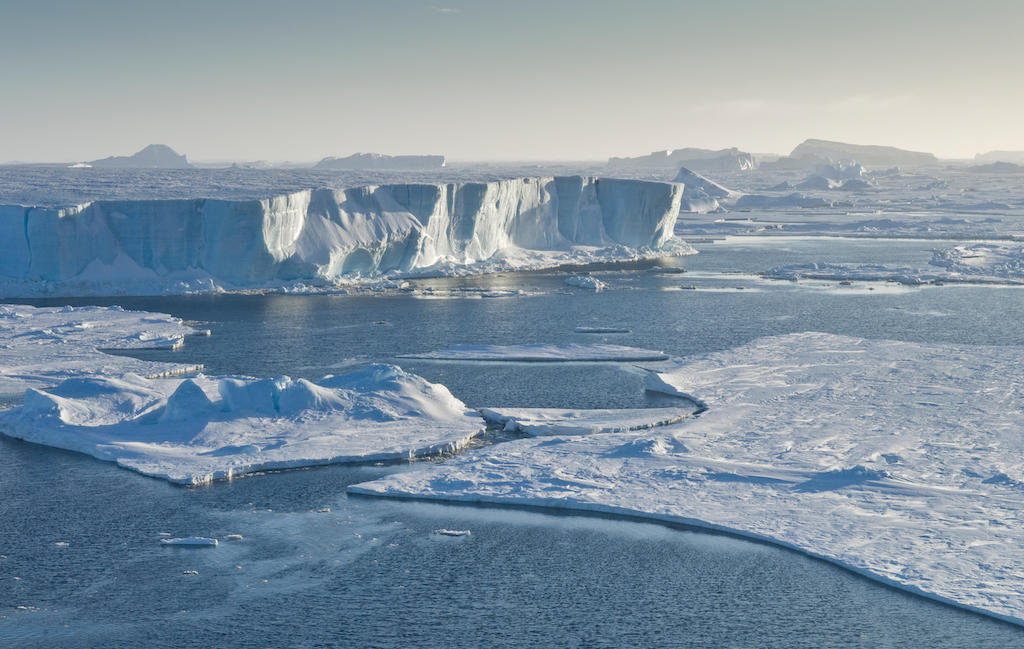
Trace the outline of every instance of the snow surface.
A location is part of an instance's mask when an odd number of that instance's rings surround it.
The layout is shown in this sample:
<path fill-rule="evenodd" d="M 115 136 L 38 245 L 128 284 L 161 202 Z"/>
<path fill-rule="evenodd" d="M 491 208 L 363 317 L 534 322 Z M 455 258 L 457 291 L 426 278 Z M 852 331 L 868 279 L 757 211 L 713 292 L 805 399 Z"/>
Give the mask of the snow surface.
<path fill-rule="evenodd" d="M 37 307 L 18 305 L 0 305 L 0 396 L 7 397 L 23 394 L 27 389 L 51 386 L 71 377 L 110 376 L 132 373 L 149 377 L 169 376 L 201 370 L 202 366 L 150 361 L 103 353 L 103 349 L 174 349 L 182 346 L 185 336 L 201 333 L 183 323 L 181 319 L 166 314 L 123 310 L 119 307 Z"/>
<path fill-rule="evenodd" d="M 346 375 L 325 377 L 316 383 L 284 377 L 273 379 L 234 378 L 146 379 L 130 374 L 117 378 L 70 379 L 49 390 L 28 390 L 23 406 L 0 412 L 0 431 L 10 437 L 84 453 L 141 473 L 181 484 L 201 484 L 263 470 L 348 462 L 396 460 L 459 450 L 483 429 L 483 420 L 443 387 L 390 365 L 372 365 Z"/>
<path fill-rule="evenodd" d="M 683 187 L 672 183 L 573 176 L 516 179 L 484 183 L 408 184 L 300 191 L 260 200 L 181 199 L 177 200 L 99 201 L 61 209 L 0 204 L 0 295 L 132 294 L 182 293 L 269 287 L 300 281 L 329 285 L 338 280 L 455 273 L 456 269 L 487 271 L 635 258 L 640 255 L 693 252 L 683 244 L 671 242 Z"/>
<path fill-rule="evenodd" d="M 463 361 L 549 362 L 607 361 L 605 362 L 656 361 L 668 360 L 668 356 L 662 352 L 610 344 L 541 344 L 505 345 L 455 345 L 443 350 L 413 354 L 400 355 L 399 358 Z"/>
<path fill-rule="evenodd" d="M 602 409 L 579 410 L 547 408 L 481 408 L 480 413 L 489 423 L 502 425 L 506 431 L 523 433 L 532 436 L 581 435 L 641 430 L 678 423 L 691 415 L 700 407 L 693 405 L 688 407 L 668 408 Z"/>
<path fill-rule="evenodd" d="M 930 264 L 945 267 L 950 271 L 968 277 L 980 277 L 1024 280 L 1024 245 L 973 244 L 954 247 L 935 251 Z"/>
<path fill-rule="evenodd" d="M 518 440 L 474 451 L 448 462 L 350 487 L 352 493 L 387 496 L 538 506 L 632 515 L 732 532 L 797 549 L 898 587 L 1024 625 L 1024 443 L 1020 415 L 1024 402 L 1024 369 L 1016 349 L 869 341 L 814 332 L 759 339 L 742 347 L 677 362 L 649 376 L 648 388 L 694 399 L 708 409 L 699 416 L 650 431 Z"/>

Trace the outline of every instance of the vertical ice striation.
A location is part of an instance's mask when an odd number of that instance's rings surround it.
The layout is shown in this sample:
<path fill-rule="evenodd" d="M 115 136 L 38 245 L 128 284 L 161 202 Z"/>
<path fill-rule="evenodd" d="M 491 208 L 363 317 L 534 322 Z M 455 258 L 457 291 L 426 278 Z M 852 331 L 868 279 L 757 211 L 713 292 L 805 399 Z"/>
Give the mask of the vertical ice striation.
<path fill-rule="evenodd" d="M 442 184 L 409 184 L 306 190 L 259 200 L 232 201 L 209 199 L 133 201 L 101 201 L 60 209 L 0 205 L 0 280 L 64 282 L 172 281 L 176 278 L 206 278 L 239 288 L 286 280 L 415 273 L 438 265 L 470 265 L 514 249 L 549 251 L 568 250 L 577 245 L 659 249 L 671 238 L 682 192 L 681 184 L 573 176 Z"/>

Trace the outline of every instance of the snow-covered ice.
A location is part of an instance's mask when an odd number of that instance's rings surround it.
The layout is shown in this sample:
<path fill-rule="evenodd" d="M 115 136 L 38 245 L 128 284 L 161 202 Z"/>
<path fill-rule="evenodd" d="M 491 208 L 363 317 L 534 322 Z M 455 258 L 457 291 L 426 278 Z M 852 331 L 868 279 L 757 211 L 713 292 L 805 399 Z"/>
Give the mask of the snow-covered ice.
<path fill-rule="evenodd" d="M 23 406 L 0 412 L 0 433 L 40 444 L 81 452 L 151 476 L 183 484 L 201 484 L 257 471 L 346 462 L 397 460 L 459 450 L 484 428 L 484 421 L 440 384 L 433 384 L 391 365 L 371 365 L 346 375 L 326 377 L 317 382 L 281 377 L 274 379 L 232 378 L 146 379 L 130 374 L 117 378 L 70 379 L 50 390 L 28 390 Z"/>
<path fill-rule="evenodd" d="M 1024 402 L 1024 368 L 1015 349 L 864 340 L 819 333 L 803 333 L 760 339 L 735 349 L 683 360 L 649 376 L 648 388 L 693 399 L 708 410 L 679 424 L 640 432 L 521 439 L 463 454 L 444 463 L 350 487 L 352 493 L 576 509 L 641 516 L 730 532 L 791 547 L 901 588 L 1024 624 L 1024 443 L 1020 415 Z"/>
<path fill-rule="evenodd" d="M 687 407 L 613 409 L 587 409 L 527 408 L 481 408 L 480 413 L 490 423 L 503 426 L 506 431 L 523 433 L 531 436 L 582 435 L 642 430 L 677 423 L 691 415 L 700 408 L 695 404 Z"/>
<path fill-rule="evenodd" d="M 951 273 L 956 273 L 968 278 L 973 277 L 1002 278 L 1024 281 L 1024 246 L 1020 245 L 971 244 L 938 250 L 934 252 L 931 264 L 947 268 Z"/>
<path fill-rule="evenodd" d="M 555 362 L 599 361 L 616 362 L 664 361 L 669 358 L 663 352 L 610 344 L 547 344 L 540 343 L 507 346 L 497 345 L 455 345 L 443 350 L 413 354 L 403 354 L 400 358 L 457 361 Z"/>
<path fill-rule="evenodd" d="M 114 376 L 130 373 L 151 377 L 175 375 L 200 370 L 201 366 L 142 360 L 103 353 L 104 349 L 174 349 L 182 346 L 185 336 L 202 333 L 182 323 L 181 319 L 165 314 L 125 310 L 119 307 L 37 307 L 18 305 L 0 305 L 0 396 L 21 395 L 26 389 L 52 386 L 67 378 L 89 376 Z"/>
<path fill-rule="evenodd" d="M 1024 273 L 1014 266 L 1021 261 L 1014 258 L 1014 252 L 997 247 L 998 252 L 990 247 L 962 246 L 957 248 L 935 251 L 932 262 L 935 266 L 947 265 L 950 270 L 871 264 L 840 264 L 818 263 L 798 264 L 774 267 L 764 272 L 761 276 L 771 279 L 797 281 L 804 279 L 850 281 L 887 281 L 913 286 L 927 284 L 960 283 L 1024 285 Z"/>
<path fill-rule="evenodd" d="M 574 275 L 565 279 L 565 284 L 572 286 L 589 289 L 596 291 L 600 291 L 607 287 L 607 284 L 599 279 L 591 275 Z"/>

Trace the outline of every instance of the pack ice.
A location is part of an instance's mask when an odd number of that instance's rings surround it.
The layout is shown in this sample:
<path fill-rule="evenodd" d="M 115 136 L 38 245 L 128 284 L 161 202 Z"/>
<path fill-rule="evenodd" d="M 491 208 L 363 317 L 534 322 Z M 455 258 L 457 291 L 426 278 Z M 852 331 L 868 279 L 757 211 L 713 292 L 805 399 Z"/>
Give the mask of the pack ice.
<path fill-rule="evenodd" d="M 106 377 L 70 379 L 49 390 L 28 390 L 23 405 L 0 413 L 0 433 L 32 442 L 84 453 L 148 475 L 181 484 L 202 484 L 256 471 L 346 462 L 396 460 L 460 449 L 483 428 L 483 420 L 443 387 L 390 365 L 372 365 L 347 375 L 326 377 L 317 382 L 281 377 L 274 379 L 232 378 L 146 379 L 130 374 L 117 378 Z"/>
<path fill-rule="evenodd" d="M 691 398 L 708 409 L 676 425 L 635 432 L 523 439 L 475 451 L 442 464 L 350 487 L 352 493 L 552 507 L 641 516 L 730 532 L 783 545 L 828 560 L 888 584 L 1018 623 L 1024 623 L 1024 444 L 1020 416 L 1024 401 L 1024 373 L 1018 350 L 866 340 L 816 333 L 804 333 L 761 339 L 738 348 L 677 362 L 649 375 L 648 388 Z"/>
<path fill-rule="evenodd" d="M 409 184 L 300 191 L 263 200 L 166 200 L 98 201 L 63 209 L 0 205 L 0 293 L 8 295 L 62 294 L 152 294 L 279 286 L 283 282 L 299 280 L 329 282 L 343 278 L 434 273 L 449 274 L 460 268 L 487 270 L 561 264 L 581 256 L 587 261 L 635 257 L 638 251 L 663 250 L 672 238 L 683 186 L 671 183 L 572 176 L 517 179 L 483 183 Z"/>
<path fill-rule="evenodd" d="M 37 307 L 17 305 L 0 305 L 0 397 L 20 396 L 26 389 L 51 386 L 71 377 L 118 375 L 129 372 L 148 377 L 167 376 L 197 371 L 201 366 L 142 360 L 103 353 L 103 349 L 174 349 L 182 345 L 185 336 L 200 333 L 176 318 L 165 314 L 124 310 L 120 307 Z"/>

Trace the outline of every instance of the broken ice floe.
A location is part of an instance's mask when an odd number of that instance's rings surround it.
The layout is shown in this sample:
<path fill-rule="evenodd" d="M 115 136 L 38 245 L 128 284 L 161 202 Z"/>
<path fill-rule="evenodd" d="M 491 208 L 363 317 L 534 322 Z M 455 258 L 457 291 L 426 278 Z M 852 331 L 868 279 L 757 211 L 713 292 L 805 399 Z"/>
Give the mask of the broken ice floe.
<path fill-rule="evenodd" d="M 400 358 L 431 360 L 462 361 L 549 362 L 593 362 L 597 361 L 612 362 L 662 361 L 669 358 L 663 352 L 609 344 L 530 344 L 503 346 L 497 345 L 454 345 L 446 349 L 430 352 L 399 355 Z"/>
<path fill-rule="evenodd" d="M 20 305 L 0 305 L 0 396 L 21 395 L 26 389 L 50 386 L 70 377 L 93 376 L 113 376 L 129 373 L 152 377 L 177 375 L 199 370 L 203 366 L 141 360 L 119 355 L 106 354 L 101 350 L 118 349 L 176 349 L 183 344 L 185 336 L 203 333 L 184 324 L 181 319 L 166 314 L 124 310 L 120 307 L 36 307 Z"/>
<path fill-rule="evenodd" d="M 85 453 L 144 474 L 186 484 L 199 484 L 261 470 L 350 462 L 394 460 L 462 449 L 483 427 L 483 420 L 443 387 L 393 366 L 372 365 L 346 375 L 325 377 L 316 383 L 301 379 L 208 378 L 147 380 L 130 374 L 120 378 L 69 379 L 51 390 L 28 390 L 23 406 L 0 412 L 0 432 L 24 440 Z"/>
<path fill-rule="evenodd" d="M 708 409 L 675 425 L 637 432 L 521 439 L 473 451 L 447 462 L 353 486 L 352 493 L 578 509 L 646 517 L 735 533 L 797 549 L 901 588 L 1024 624 L 1024 443 L 1019 416 L 1024 406 L 1024 370 L 1014 349 L 863 340 L 826 334 L 804 333 L 757 340 L 739 348 L 688 359 L 648 375 L 648 388 L 690 398 Z"/>

